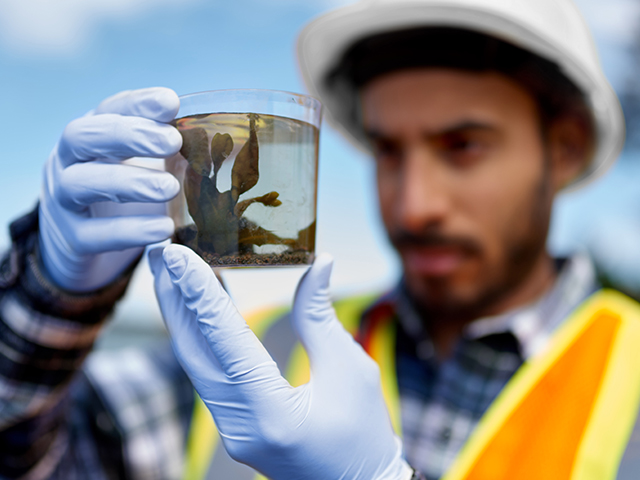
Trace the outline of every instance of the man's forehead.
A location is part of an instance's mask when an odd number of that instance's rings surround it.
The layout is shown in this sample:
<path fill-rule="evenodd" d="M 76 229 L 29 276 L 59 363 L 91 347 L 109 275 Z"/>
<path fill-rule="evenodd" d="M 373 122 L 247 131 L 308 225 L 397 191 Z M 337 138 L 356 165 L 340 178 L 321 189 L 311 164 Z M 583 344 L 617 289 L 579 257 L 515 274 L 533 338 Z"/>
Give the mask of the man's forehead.
<path fill-rule="evenodd" d="M 481 132 L 489 133 L 493 132 L 496 133 L 500 131 L 500 126 L 489 121 L 463 119 L 456 121 L 449 123 L 443 123 L 437 128 L 415 128 L 409 133 L 417 135 L 426 140 L 449 135 L 476 133 Z M 408 133 L 404 131 L 394 130 L 379 130 L 372 126 L 364 126 L 365 135 L 372 141 L 380 141 L 393 140 L 395 135 Z"/>
<path fill-rule="evenodd" d="M 365 130 L 381 133 L 391 133 L 398 128 L 404 131 L 419 128 L 423 133 L 431 131 L 435 133 L 465 124 L 489 125 L 496 126 L 518 116 L 536 114 L 536 102 L 527 91 L 505 76 L 491 72 L 471 72 L 449 69 L 424 68 L 398 71 L 381 76 L 371 81 L 362 88 L 360 101 L 363 126 Z"/>

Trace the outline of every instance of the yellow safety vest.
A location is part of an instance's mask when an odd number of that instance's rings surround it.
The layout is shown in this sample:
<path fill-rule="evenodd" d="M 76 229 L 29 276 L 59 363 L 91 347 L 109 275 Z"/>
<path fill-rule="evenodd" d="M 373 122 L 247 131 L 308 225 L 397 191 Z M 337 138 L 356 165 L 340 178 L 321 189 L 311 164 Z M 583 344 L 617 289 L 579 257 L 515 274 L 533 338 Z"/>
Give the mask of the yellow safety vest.
<path fill-rule="evenodd" d="M 640 305 L 616 291 L 601 290 L 582 303 L 554 334 L 544 351 L 527 361 L 516 373 L 485 414 L 443 480 L 614 480 L 637 416 L 640 403 Z M 394 359 L 395 330 L 392 315 L 376 320 L 361 342 L 380 367 L 385 398 L 396 431 L 401 435 L 399 404 Z M 218 442 L 217 432 L 207 409 L 199 402 L 194 412 L 188 448 L 185 480 L 203 480 Z M 370 298 L 359 298 L 354 301 L 336 304 L 336 311 L 348 330 L 355 332 L 360 313 Z M 294 386 L 308 381 L 308 362 L 302 348 L 298 345 L 292 354 L 287 377 Z M 248 322 L 259 337 L 285 311 L 279 310 L 252 317 Z"/>

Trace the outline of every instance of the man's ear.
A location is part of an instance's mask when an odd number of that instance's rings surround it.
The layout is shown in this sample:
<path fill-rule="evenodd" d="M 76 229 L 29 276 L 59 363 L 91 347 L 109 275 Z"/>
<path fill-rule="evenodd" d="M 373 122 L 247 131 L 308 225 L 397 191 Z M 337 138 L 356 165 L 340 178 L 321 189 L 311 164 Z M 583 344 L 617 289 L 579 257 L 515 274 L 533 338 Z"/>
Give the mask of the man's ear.
<path fill-rule="evenodd" d="M 579 176 L 587 166 L 593 153 L 593 139 L 592 130 L 586 121 L 578 116 L 568 115 L 559 118 L 553 121 L 548 132 L 548 141 L 550 160 L 551 176 L 556 193 Z"/>

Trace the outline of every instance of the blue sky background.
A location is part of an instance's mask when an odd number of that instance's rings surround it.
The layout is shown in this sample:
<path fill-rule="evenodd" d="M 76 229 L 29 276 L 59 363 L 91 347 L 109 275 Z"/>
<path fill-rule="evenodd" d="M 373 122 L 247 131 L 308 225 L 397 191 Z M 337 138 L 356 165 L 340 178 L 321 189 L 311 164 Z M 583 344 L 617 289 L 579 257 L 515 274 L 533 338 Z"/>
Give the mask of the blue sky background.
<path fill-rule="evenodd" d="M 0 0 L 0 105 L 4 113 L 0 118 L 0 137 L 3 149 L 0 188 L 0 223 L 4 225 L 36 203 L 42 166 L 66 123 L 96 106 L 103 98 L 121 90 L 161 85 L 172 88 L 179 94 L 223 88 L 264 88 L 304 92 L 295 64 L 294 43 L 298 31 L 309 20 L 327 9 L 351 2 L 344 0 L 208 0 L 91 0 Z M 370 162 L 325 125 L 321 134 L 318 233 L 318 250 L 331 252 L 337 259 L 332 283 L 337 294 L 381 288 L 392 283 L 398 274 L 397 262 L 386 242 L 379 223 Z M 565 251 L 586 246 L 628 282 L 640 287 L 640 167 L 631 153 L 605 178 L 588 189 L 559 200 L 550 243 L 555 251 Z M 581 0 L 579 4 L 595 30 L 605 70 L 616 87 L 626 80 L 628 59 L 624 48 L 636 27 L 640 10 L 635 0 Z M 241 308 L 246 310 L 275 301 L 286 301 L 292 294 L 301 270 L 284 269 L 264 271 L 234 271 L 227 275 L 230 288 Z M 149 273 L 143 268 L 137 277 L 126 304 L 119 312 L 137 313 L 155 309 Z M 7 247 L 8 237 L 4 230 L 0 235 L 0 246 Z"/>

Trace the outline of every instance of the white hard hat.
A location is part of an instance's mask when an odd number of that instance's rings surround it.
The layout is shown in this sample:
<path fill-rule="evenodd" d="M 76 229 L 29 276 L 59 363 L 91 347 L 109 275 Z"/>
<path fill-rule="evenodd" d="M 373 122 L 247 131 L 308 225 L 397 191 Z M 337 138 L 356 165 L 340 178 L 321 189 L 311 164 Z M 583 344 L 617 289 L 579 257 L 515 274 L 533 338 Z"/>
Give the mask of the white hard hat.
<path fill-rule="evenodd" d="M 569 187 L 575 188 L 600 175 L 615 161 L 623 146 L 625 133 L 623 114 L 617 98 L 601 68 L 594 42 L 587 26 L 575 5 L 569 0 L 361 0 L 355 4 L 335 10 L 317 18 L 306 26 L 299 35 L 297 49 L 299 64 L 304 81 L 310 93 L 320 99 L 324 105 L 328 120 L 361 148 L 368 149 L 357 119 L 352 114 L 356 93 L 333 87 L 326 81 L 328 76 L 339 64 L 345 54 L 356 42 L 380 34 L 424 27 L 449 27 L 475 31 L 508 42 L 556 64 L 564 75 L 583 93 L 595 122 L 595 146 L 590 165 Z"/>

